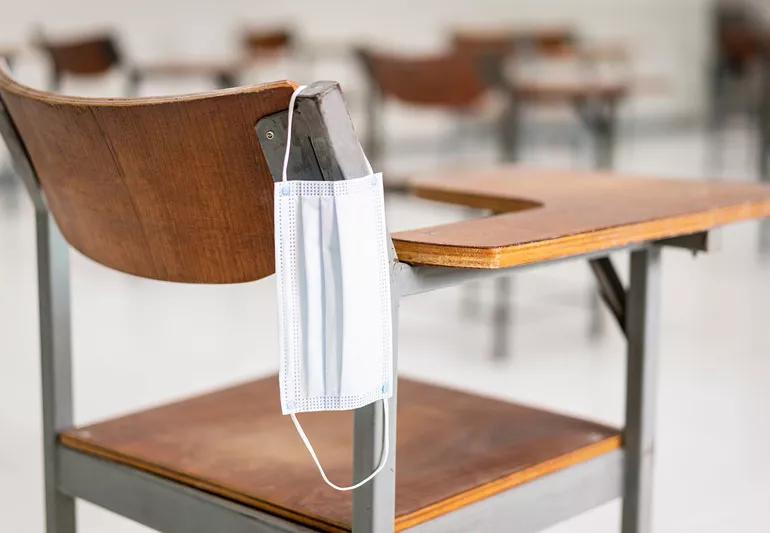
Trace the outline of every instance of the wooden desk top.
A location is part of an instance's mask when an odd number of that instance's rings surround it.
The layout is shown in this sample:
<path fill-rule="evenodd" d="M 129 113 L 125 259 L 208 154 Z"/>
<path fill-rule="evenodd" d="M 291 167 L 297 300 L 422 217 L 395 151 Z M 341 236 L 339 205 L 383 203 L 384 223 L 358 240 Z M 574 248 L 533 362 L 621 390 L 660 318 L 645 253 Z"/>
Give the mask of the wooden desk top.
<path fill-rule="evenodd" d="M 606 82 L 597 80 L 575 81 L 558 81 L 554 82 L 531 80 L 512 81 L 511 90 L 516 98 L 521 100 L 545 102 L 564 101 L 577 101 L 589 99 L 618 100 L 627 96 L 632 86 L 629 82 Z"/>
<path fill-rule="evenodd" d="M 747 183 L 721 183 L 690 180 L 667 180 L 598 173 L 526 169 L 518 167 L 502 167 L 486 171 L 451 172 L 419 178 L 412 182 L 413 192 L 419 197 L 494 211 L 498 215 L 393 234 L 393 239 L 399 261 L 415 264 L 494 269 L 540 262 L 705 231 L 724 224 L 770 216 L 770 186 Z"/>

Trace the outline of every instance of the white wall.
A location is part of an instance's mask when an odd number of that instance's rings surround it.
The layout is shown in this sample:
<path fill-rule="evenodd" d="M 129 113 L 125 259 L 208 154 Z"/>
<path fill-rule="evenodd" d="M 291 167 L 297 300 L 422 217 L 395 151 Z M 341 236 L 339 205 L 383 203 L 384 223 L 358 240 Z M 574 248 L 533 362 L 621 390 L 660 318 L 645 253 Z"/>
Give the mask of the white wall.
<path fill-rule="evenodd" d="M 695 115 L 704 103 L 709 0 L 372 0 L 322 1 L 318 0 L 266 1 L 242 0 L 199 1 L 193 0 L 134 0 L 130 2 L 97 0 L 5 0 L 0 21 L 0 44 L 22 41 L 37 23 L 54 34 L 106 26 L 118 29 L 125 48 L 133 59 L 175 56 L 227 56 L 235 47 L 234 31 L 241 25 L 290 22 L 311 42 L 318 40 L 367 40 L 392 46 L 430 48 L 442 45 L 446 28 L 466 24 L 574 23 L 582 34 L 593 39 L 626 41 L 634 52 L 636 73 L 661 76 L 667 84 L 665 94 L 645 96 L 641 109 L 666 113 Z"/>

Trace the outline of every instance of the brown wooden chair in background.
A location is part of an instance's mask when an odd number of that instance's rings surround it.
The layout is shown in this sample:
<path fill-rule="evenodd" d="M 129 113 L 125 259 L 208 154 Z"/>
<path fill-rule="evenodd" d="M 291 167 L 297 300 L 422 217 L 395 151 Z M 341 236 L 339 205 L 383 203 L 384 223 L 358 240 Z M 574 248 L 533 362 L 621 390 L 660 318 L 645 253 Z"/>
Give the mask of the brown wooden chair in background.
<path fill-rule="evenodd" d="M 55 90 L 60 89 L 64 76 L 96 76 L 105 74 L 113 69 L 123 69 L 128 77 L 127 94 L 136 95 L 143 81 L 152 78 L 175 78 L 196 77 L 210 79 L 217 88 L 236 87 L 239 73 L 245 68 L 260 60 L 266 60 L 289 51 L 293 42 L 291 31 L 285 28 L 244 30 L 241 37 L 243 56 L 231 61 L 179 60 L 168 61 L 164 60 L 137 63 L 125 57 L 116 34 L 104 33 L 52 40 L 38 30 L 34 41 L 49 57 L 51 69 L 51 87 Z"/>
<path fill-rule="evenodd" d="M 50 67 L 50 87 L 54 90 L 60 90 L 64 77 L 69 76 L 81 77 L 86 76 L 98 76 L 103 75 L 115 68 L 122 68 L 124 64 L 124 59 L 116 38 L 112 33 L 102 33 L 61 40 L 51 40 L 39 31 L 35 34 L 34 43 L 48 55 Z"/>
<path fill-rule="evenodd" d="M 758 107 L 758 101 L 753 98 L 749 90 L 762 59 L 766 36 L 770 31 L 762 21 L 762 16 L 751 3 L 734 1 L 726 2 L 721 0 L 714 3 L 712 10 L 712 24 L 711 43 L 712 59 L 710 64 L 712 128 L 717 129 L 723 127 L 728 114 L 739 104 L 740 111 L 754 117 Z M 734 92 L 736 87 L 740 89 L 739 97 L 735 98 Z"/>
<path fill-rule="evenodd" d="M 478 113 L 489 94 L 489 87 L 479 74 L 476 55 L 452 51 L 448 54 L 423 57 L 402 56 L 361 49 L 358 53 L 368 77 L 367 132 L 367 153 L 382 166 L 383 162 L 383 113 L 386 102 L 390 100 L 424 108 L 437 109 L 457 115 Z M 513 280 L 507 277 L 500 277 L 495 282 L 491 354 L 495 359 L 510 356 Z M 477 316 L 478 296 L 472 286 L 465 289 L 462 305 L 468 316 Z M 499 145 L 500 160 L 505 162 L 507 145 L 503 140 Z M 500 119 L 499 128 L 503 135 L 508 131 L 507 116 Z M 401 190 L 403 183 L 397 184 L 391 190 Z"/>
<path fill-rule="evenodd" d="M 486 85 L 479 77 L 474 62 L 467 55 L 454 53 L 418 57 L 379 52 L 360 48 L 358 54 L 367 77 L 369 95 L 367 99 L 367 152 L 375 162 L 382 164 L 383 152 L 383 109 L 386 102 L 391 100 L 415 106 L 440 110 L 456 114 L 472 113 L 478 111 L 488 93 Z"/>
<path fill-rule="evenodd" d="M 86 427 L 74 426 L 71 379 L 68 246 L 112 269 L 147 278 L 186 283 L 243 283 L 274 273 L 273 184 L 280 175 L 288 100 L 296 85 L 284 82 L 197 95 L 144 99 L 89 99 L 61 96 L 21 86 L 5 72 L 0 73 L 0 129 L 34 205 L 37 229 L 46 513 L 48 533 L 75 532 L 74 498 L 81 498 L 162 531 L 206 532 L 299 531 L 316 530 L 379 533 L 412 528 L 427 531 L 467 530 L 494 518 L 534 530 L 618 496 L 623 468 L 620 432 L 598 424 L 404 379 L 391 401 L 390 442 L 396 442 L 396 420 L 401 425 L 397 443 L 400 467 L 397 481 L 393 448 L 386 468 L 370 483 L 351 494 L 335 492 L 324 485 L 289 421 L 280 414 L 277 380 L 272 377 Z M 342 179 L 364 175 L 367 167 L 337 84 L 321 82 L 310 87 L 298 99 L 291 175 L 303 179 Z M 382 412 L 371 405 L 350 413 L 324 413 L 308 416 L 303 422 L 333 479 L 360 478 L 379 462 Z M 391 279 L 396 324 L 400 297 L 461 282 L 454 269 L 427 265 L 424 270 L 399 262 L 393 252 Z M 470 274 L 494 273 L 496 261 Z M 415 238 L 408 237 L 409 251 L 415 252 Z M 349 446 L 352 415 L 355 437 Z M 453 102 L 465 96 L 446 95 Z"/>

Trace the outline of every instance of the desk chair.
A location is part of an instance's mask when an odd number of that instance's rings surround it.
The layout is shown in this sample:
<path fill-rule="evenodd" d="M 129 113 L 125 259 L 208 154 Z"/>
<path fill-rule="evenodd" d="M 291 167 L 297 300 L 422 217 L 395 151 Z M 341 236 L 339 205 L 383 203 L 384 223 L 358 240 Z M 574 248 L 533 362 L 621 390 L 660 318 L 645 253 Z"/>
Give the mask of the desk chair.
<path fill-rule="evenodd" d="M 762 55 L 764 36 L 769 30 L 762 25 L 762 16 L 750 3 L 733 1 L 725 2 L 720 0 L 714 3 L 712 10 L 711 46 L 712 56 L 710 64 L 711 98 L 711 126 L 715 131 L 722 128 L 730 110 L 731 104 L 740 103 L 742 112 L 753 116 L 757 109 L 758 102 L 753 98 L 746 97 Z M 742 97 L 736 102 L 731 96 L 733 85 L 743 90 Z"/>
<path fill-rule="evenodd" d="M 280 412 L 276 378 L 263 379 L 89 426 L 75 428 L 72 411 L 68 255 L 67 243 L 105 266 L 137 276 L 184 283 L 240 283 L 262 278 L 274 272 L 272 202 L 274 180 L 279 180 L 288 101 L 296 85 L 286 82 L 169 98 L 106 100 L 65 97 L 21 86 L 5 72 L 0 73 L 0 129 L 34 205 L 37 232 L 46 516 L 48 533 L 72 533 L 76 530 L 74 502 L 78 497 L 159 530 L 184 532 L 341 531 L 369 532 L 502 530 L 535 531 L 618 496 L 624 496 L 623 532 L 649 532 L 653 442 L 660 247 L 666 245 L 703 249 L 710 227 L 770 214 L 770 189 L 757 185 L 726 185 L 640 180 L 594 175 L 529 174 L 511 169 L 422 183 L 422 193 L 485 209 L 504 202 L 507 214 L 394 235 L 391 270 L 394 327 L 402 297 L 543 262 L 631 248 L 630 286 L 616 291 L 618 319 L 628 339 L 627 425 L 623 432 L 598 424 L 401 378 L 389 406 L 392 449 L 385 469 L 370 483 L 351 494 L 332 491 L 323 484 L 290 423 Z M 337 84 L 325 82 L 312 85 L 298 99 L 291 175 L 305 179 L 344 179 L 364 174 L 365 162 Z M 382 412 L 372 404 L 351 413 L 320 413 L 302 421 L 333 479 L 362 478 L 380 459 Z"/>
<path fill-rule="evenodd" d="M 35 44 L 46 53 L 50 62 L 50 86 L 52 90 L 60 90 L 64 76 L 97 76 L 105 74 L 114 68 L 120 68 L 124 60 L 115 37 L 108 33 L 91 35 L 69 40 L 51 41 L 43 34 L 39 32 L 35 37 Z"/>
<path fill-rule="evenodd" d="M 62 80 L 65 75 L 80 76 L 102 75 L 114 68 L 126 69 L 128 74 L 127 94 L 135 96 L 141 83 L 150 77 L 188 77 L 193 76 L 211 79 L 217 88 L 236 87 L 238 72 L 248 65 L 260 59 L 273 56 L 289 49 L 292 43 L 291 33 L 285 29 L 273 29 L 269 30 L 245 30 L 242 34 L 242 45 L 245 56 L 229 62 L 205 61 L 160 61 L 137 64 L 129 62 L 121 50 L 117 37 L 109 32 L 70 40 L 52 41 L 39 32 L 35 39 L 37 44 L 49 56 L 51 67 L 51 86 L 54 91 L 60 89 Z"/>
<path fill-rule="evenodd" d="M 382 164 L 383 148 L 383 112 L 386 101 L 392 100 L 424 108 L 439 109 L 458 116 L 470 113 L 478 113 L 490 91 L 478 73 L 475 57 L 460 52 L 426 57 L 407 57 L 361 49 L 359 55 L 368 78 L 367 121 L 367 152 L 375 162 Z M 510 355 L 511 302 L 513 289 L 513 279 L 500 276 L 495 282 L 491 356 L 499 359 Z M 463 306 L 469 316 L 476 314 L 475 291 L 468 291 L 464 297 Z M 506 154 L 504 141 L 499 141 L 500 157 L 504 160 Z M 507 132 L 505 124 L 501 123 L 500 132 Z M 404 184 L 400 183 L 393 188 L 400 189 Z"/>
<path fill-rule="evenodd" d="M 486 86 L 477 74 L 473 61 L 467 55 L 450 53 L 432 56 L 412 57 L 360 49 L 358 55 L 367 77 L 369 95 L 367 99 L 367 132 L 366 147 L 373 160 L 380 163 L 383 155 L 383 109 L 385 102 L 390 100 L 426 108 L 440 109 L 455 114 L 469 113 L 478 110 L 488 92 Z"/>

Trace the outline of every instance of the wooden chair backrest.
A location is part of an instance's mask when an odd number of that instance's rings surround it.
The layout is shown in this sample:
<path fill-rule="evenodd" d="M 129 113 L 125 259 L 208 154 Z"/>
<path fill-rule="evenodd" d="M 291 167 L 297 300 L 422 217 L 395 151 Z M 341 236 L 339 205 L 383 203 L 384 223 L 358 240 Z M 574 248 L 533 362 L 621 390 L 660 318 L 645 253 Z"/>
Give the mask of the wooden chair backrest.
<path fill-rule="evenodd" d="M 242 43 L 247 52 L 254 54 L 273 53 L 284 51 L 291 46 L 293 39 L 292 32 L 284 28 L 269 30 L 246 30 L 242 35 Z"/>
<path fill-rule="evenodd" d="M 403 57 L 364 50 L 360 50 L 359 54 L 373 83 L 385 97 L 391 97 L 410 104 L 455 108 L 464 108 L 474 105 L 485 93 L 486 87 L 480 77 L 474 59 L 464 54 L 450 53 L 446 55 L 431 57 Z"/>
<path fill-rule="evenodd" d="M 60 77 L 64 75 L 90 75 L 101 74 L 120 64 L 122 59 L 117 42 L 114 36 L 110 34 L 100 34 L 67 41 L 55 42 L 43 37 L 38 38 L 38 44 L 49 56 L 55 76 Z"/>
<path fill-rule="evenodd" d="M 295 85 L 287 81 L 196 95 L 145 99 L 91 99 L 66 97 L 21 86 L 0 68 L 0 98 L 33 166 L 48 207 L 67 241 L 83 254 L 111 268 L 147 278 L 192 283 L 233 283 L 259 279 L 274 272 L 273 207 L 273 180 L 255 133 L 255 123 L 265 116 L 285 110 Z"/>

